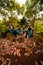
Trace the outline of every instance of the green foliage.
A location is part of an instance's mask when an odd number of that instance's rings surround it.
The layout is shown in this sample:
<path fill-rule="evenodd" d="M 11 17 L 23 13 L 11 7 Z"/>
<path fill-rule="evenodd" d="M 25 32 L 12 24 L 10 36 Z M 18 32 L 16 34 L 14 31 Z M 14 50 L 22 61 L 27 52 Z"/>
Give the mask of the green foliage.
<path fill-rule="evenodd" d="M 25 7 L 23 3 L 22 7 L 19 3 L 16 3 L 16 9 L 18 13 L 18 14 L 22 14 L 23 16 L 24 7 Z"/>
<path fill-rule="evenodd" d="M 32 17 L 34 13 L 34 16 L 37 12 L 37 9 L 33 10 L 35 9 L 33 9 L 34 7 L 38 2 L 39 1 L 41 0 L 30 0 L 30 2 L 29 4 L 29 0 L 26 0 L 26 5 L 25 3 L 26 7 L 26 11 L 25 15 L 28 17 Z"/>
<path fill-rule="evenodd" d="M 0 13 L 4 15 L 2 16 L 5 16 L 6 18 L 6 16 L 10 10 L 11 15 L 13 11 L 16 10 L 17 10 L 17 13 L 20 14 L 20 13 L 23 14 L 24 9 L 24 5 L 20 6 L 20 4 L 15 1 L 17 0 L 9 0 L 11 1 L 7 0 L 0 0 Z M 5 10 L 8 11 L 8 12 L 5 12 Z"/>
<path fill-rule="evenodd" d="M 14 24 L 14 28 L 18 28 L 16 27 L 19 26 L 19 20 L 16 18 L 9 18 L 9 21 L 5 22 L 7 21 L 3 21 L 1 22 L 0 20 L 0 32 L 3 32 L 7 30 L 9 25 L 9 24 L 13 23 L 11 24 Z"/>
<path fill-rule="evenodd" d="M 39 2 L 37 1 L 41 1 L 39 0 L 30 0 L 33 7 L 34 6 Z"/>
<path fill-rule="evenodd" d="M 40 4 L 43 4 L 43 0 L 41 0 Z"/>
<path fill-rule="evenodd" d="M 40 33 L 43 32 L 43 20 L 35 20 L 34 26 L 35 30 L 36 33 Z"/>
<path fill-rule="evenodd" d="M 39 1 L 40 1 L 40 0 L 34 0 L 30 0 L 31 4 L 30 2 L 29 4 L 29 0 L 26 0 L 25 6 L 24 3 L 21 7 L 20 4 L 15 1 L 17 0 L 0 0 L 0 12 L 2 15 L 3 17 L 4 15 L 4 18 L 2 22 L 0 22 L 0 31 L 4 31 L 8 29 L 8 25 L 11 23 L 13 23 L 15 28 L 17 28 L 17 26 L 22 25 L 20 26 L 24 25 L 22 26 L 27 27 L 28 25 L 28 23 L 26 22 L 21 22 L 17 19 L 16 15 L 14 18 L 13 15 L 15 14 L 11 14 L 13 13 L 13 11 L 17 10 L 17 14 L 22 14 L 23 15 L 25 8 L 26 6 L 26 10 L 25 14 L 26 16 L 32 18 L 30 17 L 34 16 L 32 15 L 37 13 L 36 10 L 32 10 L 32 9 L 38 2 Z M 42 32 L 43 32 L 43 24 L 42 24 L 37 21 L 36 20 L 34 25 L 35 27 L 35 31 Z M 6 22 L 6 18 L 5 20 L 6 16 L 10 19 L 7 21 Z M 8 14 L 10 11 L 11 15 L 9 18 Z M 43 0 L 41 0 L 41 1 L 40 3 L 42 4 Z M 42 8 L 39 9 L 42 10 Z M 5 12 L 6 9 L 7 12 Z M 37 28 L 36 29 L 36 27 L 37 27 Z"/>
<path fill-rule="evenodd" d="M 14 1 L 10 0 L 11 1 L 7 0 L 0 0 L 0 6 L 4 8 L 5 9 L 9 10 L 10 8 L 10 10 L 14 7 L 15 3 L 15 0 Z"/>
<path fill-rule="evenodd" d="M 5 25 L 1 25 L 0 28 L 0 32 L 3 32 L 7 30 L 7 26 Z"/>

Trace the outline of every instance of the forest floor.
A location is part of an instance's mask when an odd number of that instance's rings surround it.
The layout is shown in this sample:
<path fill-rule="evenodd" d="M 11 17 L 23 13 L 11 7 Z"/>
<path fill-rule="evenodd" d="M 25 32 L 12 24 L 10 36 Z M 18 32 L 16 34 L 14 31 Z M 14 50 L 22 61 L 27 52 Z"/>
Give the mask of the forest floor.
<path fill-rule="evenodd" d="M 0 38 L 0 65 L 43 65 L 43 42 L 35 42 L 37 41 L 33 39 L 35 38 L 31 38 L 29 39 L 25 37 L 21 36 L 17 37 L 18 38 L 14 37 L 10 36 L 11 37 L 7 36 L 7 38 Z M 12 39 L 11 40 L 11 38 L 12 38 Z"/>

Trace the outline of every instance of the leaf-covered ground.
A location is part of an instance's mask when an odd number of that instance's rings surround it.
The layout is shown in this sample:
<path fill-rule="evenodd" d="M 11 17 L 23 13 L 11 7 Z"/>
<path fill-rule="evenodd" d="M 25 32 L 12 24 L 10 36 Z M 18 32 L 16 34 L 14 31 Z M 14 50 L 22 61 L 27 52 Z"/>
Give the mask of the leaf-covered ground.
<path fill-rule="evenodd" d="M 42 62 L 43 64 L 43 42 L 36 42 L 34 39 L 34 38 L 29 39 L 25 37 L 21 36 L 17 37 L 16 39 L 16 37 L 12 37 L 12 40 L 7 38 L 1 38 L 0 41 L 0 65 L 39 65 L 37 64 L 42 65 L 43 65 Z"/>

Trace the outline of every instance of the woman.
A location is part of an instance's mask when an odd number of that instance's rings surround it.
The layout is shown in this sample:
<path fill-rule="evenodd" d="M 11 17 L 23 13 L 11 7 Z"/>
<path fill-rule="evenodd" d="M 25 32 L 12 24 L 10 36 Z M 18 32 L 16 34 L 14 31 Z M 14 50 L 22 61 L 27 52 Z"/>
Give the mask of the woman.
<path fill-rule="evenodd" d="M 26 32 L 26 36 L 29 38 L 31 38 L 32 34 L 32 28 L 29 23 L 29 26 Z"/>
<path fill-rule="evenodd" d="M 17 34 L 16 29 L 15 31 L 13 24 L 12 26 L 12 23 L 9 27 L 9 30 L 10 34 L 14 35 L 15 37 Z"/>

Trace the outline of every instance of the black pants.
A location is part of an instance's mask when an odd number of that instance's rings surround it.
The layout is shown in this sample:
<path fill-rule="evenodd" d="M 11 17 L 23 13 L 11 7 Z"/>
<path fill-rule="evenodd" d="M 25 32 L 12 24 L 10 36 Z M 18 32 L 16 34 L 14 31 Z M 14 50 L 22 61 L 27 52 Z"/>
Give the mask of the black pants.
<path fill-rule="evenodd" d="M 7 33 L 10 31 L 8 30 L 4 32 L 2 32 L 2 37 L 5 38 Z"/>

